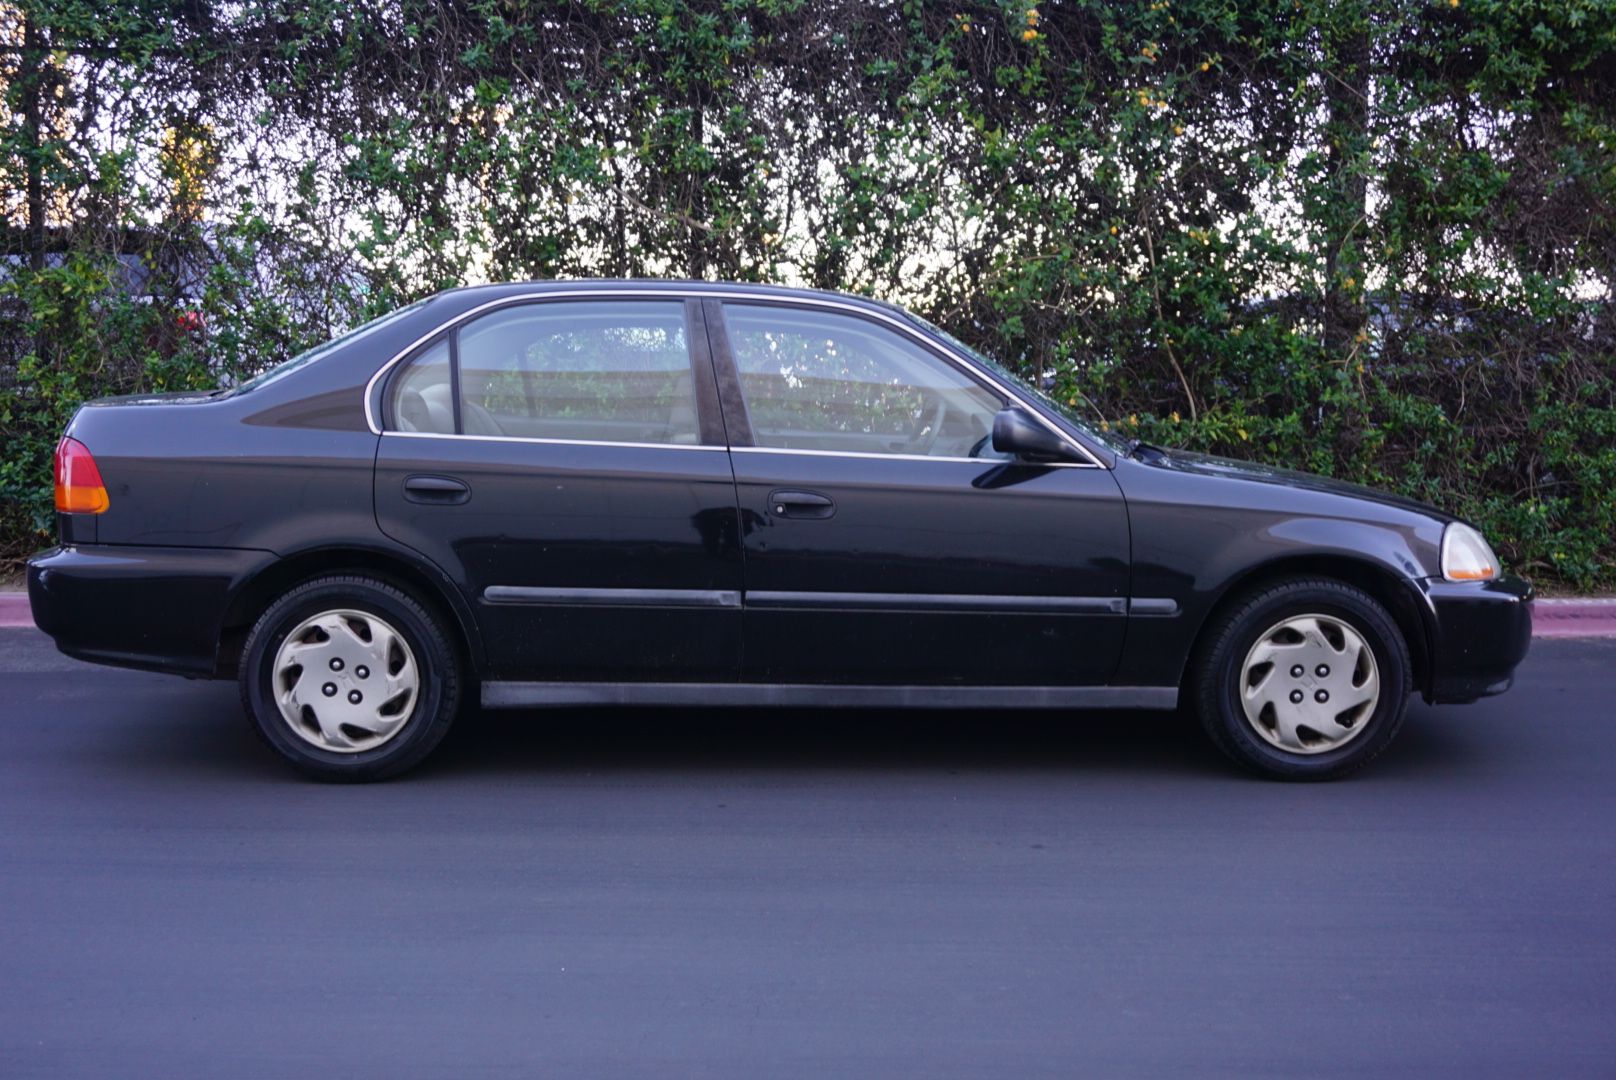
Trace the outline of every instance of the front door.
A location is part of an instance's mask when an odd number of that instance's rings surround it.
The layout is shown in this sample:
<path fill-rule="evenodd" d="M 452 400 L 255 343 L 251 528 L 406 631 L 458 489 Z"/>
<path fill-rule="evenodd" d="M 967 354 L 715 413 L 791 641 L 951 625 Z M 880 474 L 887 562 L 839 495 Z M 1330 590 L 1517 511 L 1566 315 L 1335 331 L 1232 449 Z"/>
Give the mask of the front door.
<path fill-rule="evenodd" d="M 501 307 L 451 328 L 401 365 L 389 382 L 375 477 L 376 510 L 383 531 L 433 560 L 463 589 L 479 620 L 491 679 L 732 681 L 739 664 L 742 579 L 734 494 L 700 305 L 672 298 L 528 301 Z"/>
<path fill-rule="evenodd" d="M 1117 666 L 1123 639 L 1130 544 L 1124 502 L 1109 470 L 1093 465 L 1036 465 L 1007 460 L 991 449 L 991 422 L 1007 399 L 987 381 L 951 361 L 905 324 L 858 308 L 771 303 L 708 302 L 738 491 L 745 558 L 745 681 L 893 684 L 1090 685 L 1105 683 Z"/>

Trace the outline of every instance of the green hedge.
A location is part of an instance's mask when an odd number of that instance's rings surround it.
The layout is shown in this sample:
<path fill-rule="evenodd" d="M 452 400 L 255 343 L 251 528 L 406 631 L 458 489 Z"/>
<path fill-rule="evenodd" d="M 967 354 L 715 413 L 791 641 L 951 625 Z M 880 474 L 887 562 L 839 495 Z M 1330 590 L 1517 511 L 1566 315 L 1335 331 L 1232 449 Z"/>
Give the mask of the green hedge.
<path fill-rule="evenodd" d="M 679 276 L 780 281 L 863 292 L 904 303 L 1132 435 L 1357 479 L 1429 500 L 1478 522 L 1513 566 L 1546 583 L 1596 590 L 1616 583 L 1616 1 L 1066 0 L 1045 3 L 806 0 L 490 0 L 386 3 L 27 1 L 0 15 L 18 49 L 5 54 L 0 307 L 0 551 L 12 562 L 47 540 L 50 446 L 75 405 L 91 394 L 207 385 L 272 364 L 356 320 L 448 285 L 491 279 L 570 276 Z"/>

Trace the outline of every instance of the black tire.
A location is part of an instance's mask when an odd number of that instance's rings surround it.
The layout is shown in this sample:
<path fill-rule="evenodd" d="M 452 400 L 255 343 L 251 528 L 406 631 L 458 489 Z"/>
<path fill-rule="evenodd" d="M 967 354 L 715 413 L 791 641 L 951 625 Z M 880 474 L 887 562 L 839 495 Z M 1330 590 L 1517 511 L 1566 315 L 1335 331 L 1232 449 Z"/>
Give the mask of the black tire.
<path fill-rule="evenodd" d="M 1372 596 L 1350 585 L 1332 579 L 1298 578 L 1273 583 L 1235 602 L 1208 625 L 1191 665 L 1188 684 L 1194 706 L 1210 739 L 1234 761 L 1266 777 L 1288 780 L 1334 779 L 1362 768 L 1384 751 L 1402 726 L 1411 687 L 1411 663 L 1407 644 L 1391 615 Z M 1289 752 L 1263 738 L 1246 716 L 1240 700 L 1242 673 L 1248 653 L 1260 637 L 1287 618 L 1316 613 L 1343 621 L 1361 637 L 1372 653 L 1379 680 L 1379 699 L 1357 733 L 1332 749 L 1314 753 Z"/>
<path fill-rule="evenodd" d="M 329 575 L 310 580 L 287 593 L 269 607 L 258 620 L 245 640 L 238 682 L 247 716 L 262 739 L 293 767 L 308 776 L 325 781 L 371 781 L 395 776 L 417 765 L 443 740 L 457 714 L 463 681 L 458 655 L 439 619 L 407 593 L 384 581 L 360 575 Z M 419 674 L 418 687 L 407 715 L 395 733 L 374 748 L 345 751 L 326 750 L 295 732 L 274 698 L 275 658 L 287 636 L 307 619 L 335 609 L 364 612 L 385 622 L 407 644 Z"/>

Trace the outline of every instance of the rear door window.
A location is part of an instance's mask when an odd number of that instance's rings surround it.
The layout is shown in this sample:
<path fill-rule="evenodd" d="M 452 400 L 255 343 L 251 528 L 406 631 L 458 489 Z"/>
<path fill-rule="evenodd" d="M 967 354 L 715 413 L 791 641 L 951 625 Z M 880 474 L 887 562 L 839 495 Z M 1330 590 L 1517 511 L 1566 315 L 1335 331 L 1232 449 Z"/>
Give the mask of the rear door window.
<path fill-rule="evenodd" d="M 408 433 L 460 434 L 549 440 L 697 446 L 701 441 L 685 307 L 681 300 L 641 301 L 562 301 L 522 304 L 498 309 L 472 320 L 424 347 L 391 381 L 387 408 L 393 430 Z"/>
<path fill-rule="evenodd" d="M 458 340 L 461 420 L 465 433 L 570 440 L 660 444 L 695 444 L 700 442 L 684 304 L 678 300 L 635 302 L 558 302 L 524 305 L 495 311 L 460 327 Z"/>

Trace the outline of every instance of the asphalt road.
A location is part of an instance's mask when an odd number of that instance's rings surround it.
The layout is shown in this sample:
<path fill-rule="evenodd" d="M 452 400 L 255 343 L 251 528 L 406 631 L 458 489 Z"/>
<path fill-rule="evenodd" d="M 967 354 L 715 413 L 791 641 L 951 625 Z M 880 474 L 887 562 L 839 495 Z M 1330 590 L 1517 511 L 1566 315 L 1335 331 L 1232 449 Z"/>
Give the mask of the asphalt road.
<path fill-rule="evenodd" d="M 574 712 L 477 717 L 418 775 L 383 785 L 333 788 L 293 779 L 246 730 L 232 686 L 90 667 L 59 658 L 34 631 L 4 630 L 0 645 L 0 1077 L 641 1077 L 1613 1076 L 1616 1063 L 1616 642 L 1537 642 L 1513 693 L 1469 708 L 1415 708 L 1391 754 L 1357 779 L 1319 787 L 1282 785 L 1239 777 L 1176 717 L 823 713 Z"/>

